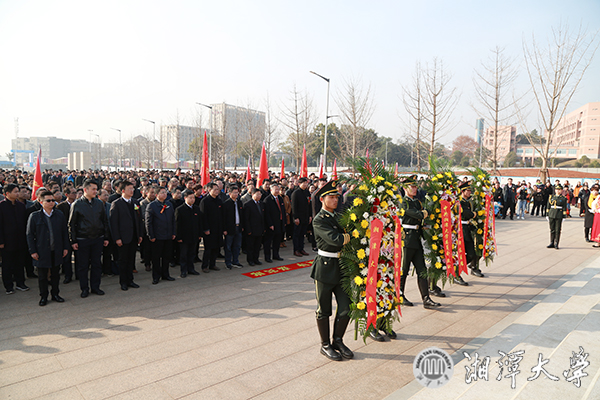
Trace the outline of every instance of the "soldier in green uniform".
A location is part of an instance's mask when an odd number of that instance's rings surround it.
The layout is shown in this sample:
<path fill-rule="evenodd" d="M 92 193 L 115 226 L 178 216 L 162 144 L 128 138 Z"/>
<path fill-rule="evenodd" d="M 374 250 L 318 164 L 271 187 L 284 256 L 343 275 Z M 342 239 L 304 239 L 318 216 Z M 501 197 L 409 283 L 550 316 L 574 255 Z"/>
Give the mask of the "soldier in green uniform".
<path fill-rule="evenodd" d="M 476 254 L 475 249 L 475 243 L 472 232 L 472 221 L 476 214 L 472 211 L 473 207 L 471 195 L 472 194 L 471 187 L 471 181 L 467 182 L 464 182 L 459 185 L 459 189 L 461 189 L 461 197 L 460 202 L 462 211 L 461 214 L 461 219 L 467 264 L 471 270 L 471 274 L 480 277 L 484 276 L 479 267 L 479 259 Z"/>
<path fill-rule="evenodd" d="M 350 241 L 350 237 L 338 223 L 335 211 L 337 207 L 339 194 L 337 188 L 337 181 L 330 181 L 318 191 L 317 196 L 321 199 L 322 207 L 313 220 L 313 229 L 318 250 L 318 254 L 312 264 L 311 276 L 315 281 L 316 298 L 318 307 L 316 313 L 317 324 L 321 340 L 321 354 L 334 361 L 339 361 L 343 358 L 350 359 L 354 357 L 353 353 L 342 341 L 345 332 L 350 319 L 349 314 L 351 301 L 341 286 L 341 273 L 339 263 L 339 254 L 343 246 Z M 332 294 L 335 294 L 337 307 L 333 331 L 333 341 L 330 343 L 330 327 L 329 318 L 332 314 Z"/>
<path fill-rule="evenodd" d="M 547 205 L 547 216 L 549 221 L 550 229 L 551 242 L 546 248 L 554 248 L 558 250 L 561 230 L 563 218 L 565 217 L 567 209 L 567 199 L 562 194 L 563 187 L 559 184 L 556 184 L 555 189 L 555 194 L 549 197 Z"/>
<path fill-rule="evenodd" d="M 402 217 L 403 237 L 402 272 L 400 287 L 403 294 L 402 304 L 406 306 L 414 306 L 404 295 L 406 282 L 411 263 L 413 264 L 417 274 L 417 282 L 423 302 L 423 307 L 429 309 L 442 306 L 441 304 L 433 301 L 429 296 L 428 285 L 428 281 L 426 277 L 426 267 L 424 257 L 424 253 L 421 241 L 422 235 L 422 227 L 424 219 L 428 217 L 428 212 L 424 210 L 421 203 L 417 198 L 417 188 L 416 176 L 407 177 L 403 182 L 406 192 L 403 203 L 404 214 Z"/>

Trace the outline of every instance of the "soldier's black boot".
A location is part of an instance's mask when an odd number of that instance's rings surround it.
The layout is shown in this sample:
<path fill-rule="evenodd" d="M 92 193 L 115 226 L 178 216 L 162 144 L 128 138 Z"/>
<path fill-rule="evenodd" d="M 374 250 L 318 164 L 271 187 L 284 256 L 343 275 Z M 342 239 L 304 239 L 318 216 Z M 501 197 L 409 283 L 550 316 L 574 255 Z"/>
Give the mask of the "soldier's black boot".
<path fill-rule="evenodd" d="M 335 361 L 341 361 L 342 357 L 339 352 L 332 347 L 330 343 L 330 331 L 329 318 L 322 318 L 317 320 L 317 324 L 319 332 L 321 339 L 321 346 L 320 353 L 329 359 Z"/>
<path fill-rule="evenodd" d="M 397 335 L 391 328 L 389 332 L 383 329 L 378 329 L 380 332 L 387 336 L 391 339 L 396 339 L 397 337 Z M 382 319 L 378 319 L 377 321 L 377 325 L 378 327 L 382 325 Z"/>
<path fill-rule="evenodd" d="M 555 242 L 555 238 L 554 234 L 551 234 L 551 241 L 549 245 L 548 244 L 547 248 L 553 248 L 555 247 L 554 242 Z"/>
<path fill-rule="evenodd" d="M 373 340 L 381 342 L 384 342 L 385 340 L 384 336 L 379 333 L 379 330 L 374 328 L 370 333 L 369 335 Z"/>
<path fill-rule="evenodd" d="M 336 318 L 334 322 L 333 337 L 332 347 L 340 353 L 342 357 L 348 359 L 352 359 L 354 356 L 353 352 L 343 343 L 343 336 L 345 332 L 348 325 L 350 318 L 347 316 Z"/>
<path fill-rule="evenodd" d="M 462 286 L 468 286 L 469 284 L 465 281 L 463 279 L 460 275 L 459 268 L 457 267 L 456 266 L 455 271 L 456 276 L 453 278 L 455 283 Z"/>
<path fill-rule="evenodd" d="M 478 277 L 484 277 L 484 275 L 479 268 L 479 260 L 473 260 L 469 265 L 469 266 L 471 270 L 471 274 Z"/>
<path fill-rule="evenodd" d="M 441 306 L 441 304 L 433 301 L 429 296 L 425 296 L 427 297 L 423 298 L 423 304 L 424 308 L 429 309 L 436 308 Z"/>
<path fill-rule="evenodd" d="M 402 297 L 401 302 L 402 305 L 412 307 L 414 304 L 407 299 L 404 294 L 405 292 L 406 279 L 406 275 L 404 274 L 402 275 L 401 276 L 400 285 L 400 289 L 402 293 Z"/>

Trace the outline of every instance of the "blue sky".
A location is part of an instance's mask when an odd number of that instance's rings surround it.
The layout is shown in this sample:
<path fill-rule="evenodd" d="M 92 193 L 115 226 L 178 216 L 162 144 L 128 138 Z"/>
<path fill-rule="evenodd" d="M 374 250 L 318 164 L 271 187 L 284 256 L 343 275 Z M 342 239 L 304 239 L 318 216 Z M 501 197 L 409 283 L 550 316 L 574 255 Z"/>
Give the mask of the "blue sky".
<path fill-rule="evenodd" d="M 355 77 L 372 86 L 375 109 L 371 124 L 380 134 L 397 139 L 403 135 L 401 85 L 408 84 L 416 61 L 427 62 L 438 56 L 453 75 L 452 83 L 462 95 L 454 117 L 457 125 L 440 140 L 449 144 L 458 134 L 474 134 L 474 121 L 477 116 L 470 106 L 473 98 L 472 74 L 494 46 L 504 46 L 508 54 L 522 59 L 522 40 L 534 33 L 538 39 L 546 38 L 551 28 L 562 22 L 575 27 L 582 23 L 591 33 L 600 30 L 600 1 L 370 1 L 101 1 L 0 1 L 0 154 L 4 155 L 10 148 L 10 139 L 14 137 L 14 118 L 19 118 L 20 136 L 52 136 L 87 139 L 91 128 L 104 142 L 117 140 L 117 134 L 111 127 L 121 129 L 125 138 L 153 129 L 142 118 L 172 124 L 178 114 L 182 123 L 191 123 L 197 110 L 196 102 L 209 103 L 251 104 L 262 110 L 267 93 L 275 107 L 285 103 L 294 84 L 313 98 L 321 122 L 325 115 L 326 83 L 308 72 L 312 69 L 331 79 L 332 100 L 329 114 L 339 113 L 333 99 L 345 79 Z M 571 110 L 590 101 L 600 101 L 600 52 L 596 57 L 571 105 Z M 517 91 L 528 90 L 523 62 Z"/>

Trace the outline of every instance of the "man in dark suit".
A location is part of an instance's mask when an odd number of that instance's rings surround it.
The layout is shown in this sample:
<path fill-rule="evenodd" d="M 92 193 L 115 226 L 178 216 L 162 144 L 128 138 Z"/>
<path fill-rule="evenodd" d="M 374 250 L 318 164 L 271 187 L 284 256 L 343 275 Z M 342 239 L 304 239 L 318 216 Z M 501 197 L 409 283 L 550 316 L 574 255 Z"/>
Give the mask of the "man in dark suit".
<path fill-rule="evenodd" d="M 26 231 L 25 206 L 17 200 L 19 193 L 19 188 L 17 184 L 9 183 L 4 188 L 6 199 L 0 202 L 0 248 L 2 252 L 2 279 L 7 294 L 14 294 L 13 282 L 16 282 L 16 288 L 21 291 L 26 291 L 30 289 L 24 284 L 25 276 L 24 266 L 27 248 L 26 235 Z"/>
<path fill-rule="evenodd" d="M 503 197 L 504 203 L 502 219 L 505 219 L 509 210 L 510 210 L 510 219 L 513 220 L 514 218 L 515 210 L 516 186 L 512 184 L 512 179 L 509 177 L 508 181 L 503 190 Z"/>
<path fill-rule="evenodd" d="M 72 205 L 76 199 L 77 192 L 74 188 L 66 186 L 64 192 L 66 199 L 55 207 L 62 212 L 67 220 L 70 214 L 70 209 Z M 73 277 L 73 273 L 72 250 L 70 246 L 69 247 L 68 252 L 63 261 L 62 266 L 62 271 L 65 277 L 63 283 L 67 284 L 71 282 Z"/>
<path fill-rule="evenodd" d="M 175 279 L 169 275 L 169 263 L 172 257 L 172 243 L 176 236 L 176 232 L 174 212 L 172 205 L 166 201 L 167 195 L 167 188 L 160 185 L 157 189 L 157 198 L 149 204 L 146 209 L 145 222 L 146 232 L 151 243 L 153 284 L 158 284 L 161 278 L 164 281 L 174 281 Z"/>
<path fill-rule="evenodd" d="M 180 249 L 179 253 L 180 259 L 181 277 L 186 278 L 188 274 L 195 275 L 199 275 L 194 266 L 194 260 L 196 253 L 197 244 L 200 239 L 200 234 L 202 230 L 201 224 L 200 209 L 194 204 L 196 198 L 193 190 L 185 189 L 182 194 L 184 200 L 183 204 L 176 208 L 175 212 L 176 228 L 176 240 Z"/>
<path fill-rule="evenodd" d="M 220 248 L 223 244 L 223 234 L 227 234 L 223 228 L 223 212 L 222 208 L 223 204 L 219 197 L 220 190 L 216 183 L 212 182 L 207 184 L 205 190 L 209 193 L 201 200 L 200 207 L 204 237 L 204 252 L 202 266 L 202 270 L 207 273 L 210 270 L 218 271 L 219 269 L 216 265 L 216 259 Z"/>
<path fill-rule="evenodd" d="M 133 183 L 127 180 L 123 180 L 120 184 L 120 187 L 122 196 L 112 202 L 110 210 L 110 223 L 111 237 L 118 249 L 119 259 L 118 263 L 119 267 L 121 289 L 125 291 L 129 288 L 140 288 L 133 280 L 133 271 L 135 268 L 135 261 L 137 246 L 142 242 L 142 225 L 141 221 L 140 208 L 137 200 L 133 199 L 134 189 Z"/>
<path fill-rule="evenodd" d="M 227 268 L 231 270 L 233 267 L 238 268 L 243 268 L 239 261 L 239 255 L 242 241 L 243 221 L 243 207 L 242 202 L 239 197 L 239 186 L 235 184 L 230 184 L 229 189 L 229 197 L 223 205 L 224 229 L 226 233 L 225 238 L 225 263 Z"/>
<path fill-rule="evenodd" d="M 251 188 L 252 194 L 252 200 L 248 201 L 244 206 L 244 232 L 247 237 L 247 261 L 250 266 L 259 265 L 263 264 L 258 259 L 260 251 L 260 247 L 265 228 L 265 215 L 264 204 L 260 201 L 262 192 L 254 187 Z"/>
<path fill-rule="evenodd" d="M 265 212 L 265 225 L 264 248 L 265 260 L 268 262 L 272 262 L 272 260 L 283 260 L 279 255 L 280 244 L 283 239 L 283 234 L 285 227 L 285 210 L 283 200 L 280 196 L 280 185 L 277 183 L 272 183 L 270 187 L 271 193 L 263 200 Z"/>
<path fill-rule="evenodd" d="M 299 256 L 308 255 L 308 253 L 304 251 L 304 239 L 308 226 L 312 220 L 310 209 L 310 195 L 307 189 L 308 187 L 308 178 L 299 178 L 299 187 L 293 192 L 291 197 L 292 207 L 292 217 L 294 225 L 293 241 L 294 247 L 294 255 Z"/>
<path fill-rule="evenodd" d="M 51 292 L 52 298 L 55 302 L 65 302 L 59 295 L 60 266 L 64 258 L 69 251 L 70 245 L 68 237 L 67 222 L 66 218 L 62 212 L 54 209 L 55 201 L 50 191 L 43 191 L 40 196 L 43 206 L 43 210 L 34 212 L 29 219 L 27 227 L 27 243 L 34 266 L 38 267 L 40 297 L 39 306 L 46 306 L 48 299 L 48 284 L 50 279 L 52 288 Z"/>

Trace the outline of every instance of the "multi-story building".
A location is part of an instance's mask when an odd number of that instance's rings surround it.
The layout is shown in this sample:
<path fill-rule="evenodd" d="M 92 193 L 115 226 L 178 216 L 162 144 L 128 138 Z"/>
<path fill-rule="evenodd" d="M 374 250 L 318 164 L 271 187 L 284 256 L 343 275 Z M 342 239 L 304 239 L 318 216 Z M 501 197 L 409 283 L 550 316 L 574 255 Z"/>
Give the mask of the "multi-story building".
<path fill-rule="evenodd" d="M 46 160 L 56 159 L 66 157 L 69 153 L 76 152 L 89 152 L 90 146 L 90 142 L 83 140 L 73 140 L 54 137 L 20 137 L 12 140 L 12 150 L 25 150 L 34 151 L 36 155 L 39 148 L 42 150 L 42 158 Z M 29 162 L 27 154 L 19 153 L 17 151 L 17 164 L 24 162 Z"/>
<path fill-rule="evenodd" d="M 212 104 L 212 114 L 214 135 L 219 137 L 220 141 L 220 147 L 213 148 L 213 160 L 221 158 L 221 163 L 228 165 L 233 164 L 233 159 L 240 145 L 250 145 L 254 146 L 258 143 L 260 145 L 264 139 L 266 127 L 266 117 L 264 112 L 260 111 L 224 103 Z"/>
<path fill-rule="evenodd" d="M 480 144 L 483 137 L 484 131 L 484 119 L 482 118 L 480 118 L 476 120 L 476 133 L 477 143 Z"/>
<path fill-rule="evenodd" d="M 200 140 L 202 128 L 179 125 L 161 125 L 161 137 L 163 145 L 163 157 L 165 162 L 179 162 L 193 159 L 193 155 L 189 151 L 190 144 L 196 137 Z"/>
<path fill-rule="evenodd" d="M 592 102 L 581 107 L 566 115 L 558 121 L 550 145 L 550 157 L 562 159 L 578 159 L 585 155 L 591 159 L 596 159 L 600 158 L 600 102 Z M 517 149 L 517 155 L 522 158 L 522 161 L 531 164 L 535 158 L 540 156 L 538 151 L 534 149 L 530 144 L 525 145 L 519 145 Z M 546 131 L 544 134 L 547 139 L 548 134 Z"/>
<path fill-rule="evenodd" d="M 499 165 L 502 165 L 506 156 L 511 151 L 516 151 L 516 133 L 517 131 L 515 126 L 498 126 L 497 143 L 497 160 Z M 494 149 L 495 133 L 494 127 L 488 127 L 485 131 L 483 139 L 483 144 L 485 148 L 493 153 Z"/>

